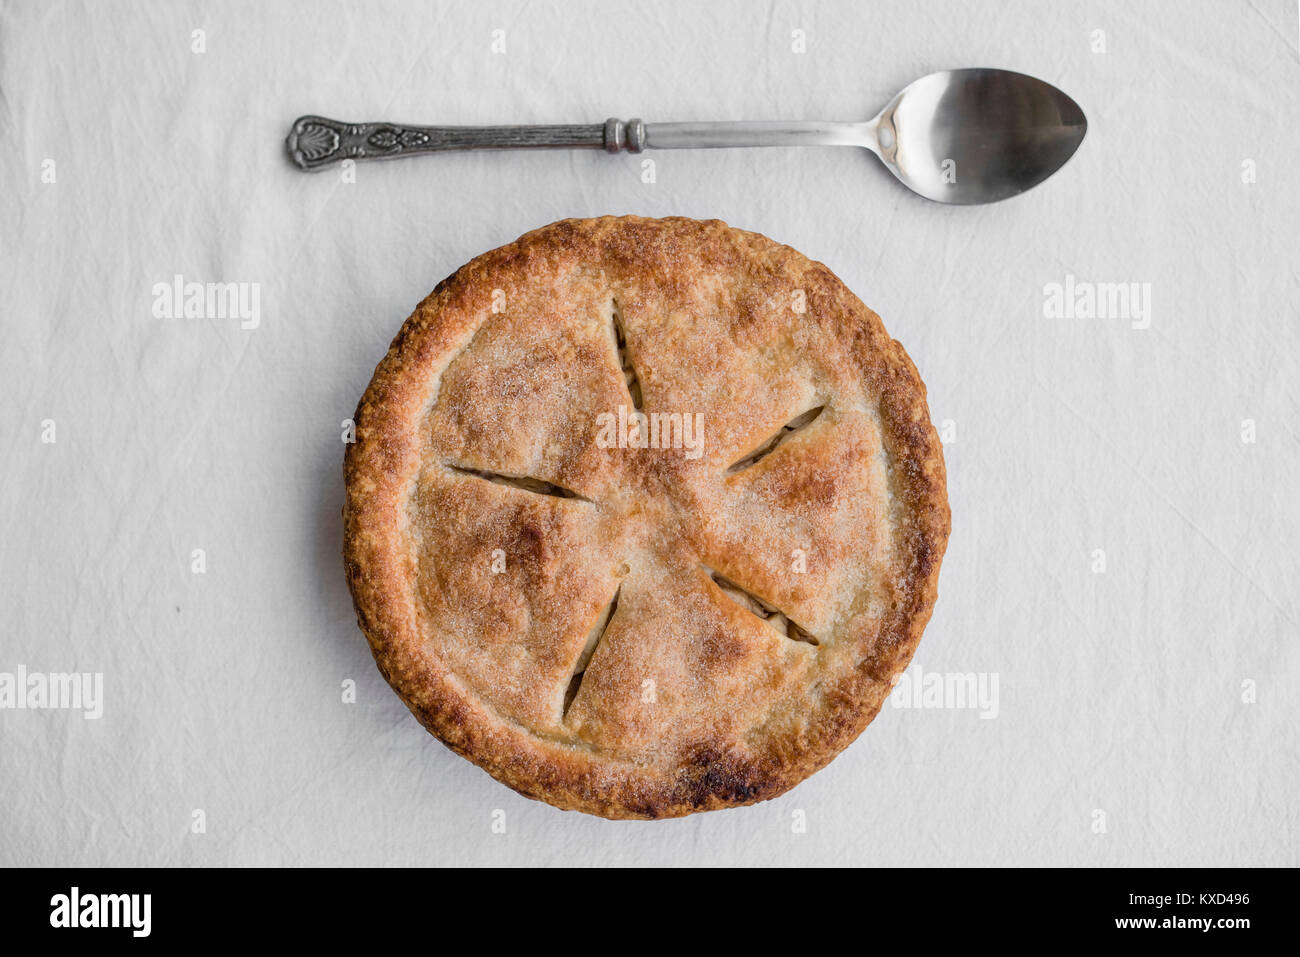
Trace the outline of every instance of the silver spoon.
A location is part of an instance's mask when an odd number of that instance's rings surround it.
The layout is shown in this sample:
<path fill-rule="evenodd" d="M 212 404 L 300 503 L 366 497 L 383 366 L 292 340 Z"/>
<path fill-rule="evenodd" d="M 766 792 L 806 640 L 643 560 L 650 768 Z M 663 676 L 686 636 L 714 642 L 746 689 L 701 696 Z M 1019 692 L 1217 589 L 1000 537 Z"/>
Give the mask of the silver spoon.
<path fill-rule="evenodd" d="M 1073 154 L 1085 135 L 1087 122 L 1079 106 L 1059 89 L 1028 75 L 997 69 L 964 69 L 930 74 L 909 85 L 869 122 L 755 122 L 653 123 L 608 119 L 604 124 L 535 126 L 433 127 L 384 123 L 345 123 L 317 116 L 301 116 L 293 125 L 286 144 L 293 161 L 304 170 L 316 170 L 342 160 L 402 157 L 419 153 L 472 149 L 602 149 L 611 153 L 655 149 L 818 146 L 857 146 L 872 150 L 902 183 L 926 198 L 942 203 L 973 204 L 993 202 L 1025 192 L 1057 171 Z"/>

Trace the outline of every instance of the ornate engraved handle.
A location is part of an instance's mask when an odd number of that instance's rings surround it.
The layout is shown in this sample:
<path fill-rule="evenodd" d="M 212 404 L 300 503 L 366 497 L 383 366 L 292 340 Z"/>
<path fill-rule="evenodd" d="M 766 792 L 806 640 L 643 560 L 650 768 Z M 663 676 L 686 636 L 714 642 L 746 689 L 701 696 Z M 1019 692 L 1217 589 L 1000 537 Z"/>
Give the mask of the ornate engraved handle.
<path fill-rule="evenodd" d="M 611 118 L 603 124 L 581 125 L 466 127 L 431 127 L 384 123 L 347 123 L 312 115 L 301 117 L 294 122 L 286 143 L 291 158 L 303 170 L 316 170 L 346 159 L 394 158 L 427 152 L 482 149 L 602 149 L 612 153 L 621 151 L 640 152 L 646 145 L 645 123 L 638 119 L 625 121 Z"/>

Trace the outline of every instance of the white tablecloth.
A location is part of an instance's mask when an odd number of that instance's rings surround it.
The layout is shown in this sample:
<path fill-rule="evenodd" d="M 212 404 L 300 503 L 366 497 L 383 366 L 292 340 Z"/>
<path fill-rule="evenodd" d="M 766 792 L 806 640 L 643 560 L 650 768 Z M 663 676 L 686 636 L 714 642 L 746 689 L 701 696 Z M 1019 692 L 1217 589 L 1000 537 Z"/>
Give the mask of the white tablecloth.
<path fill-rule="evenodd" d="M 1242 3 L 727 3 L 7 3 L 0 10 L 0 391 L 5 458 L 0 533 L 0 673 L 102 673 L 102 717 L 64 709 L 0 709 L 0 864 L 845 863 L 882 864 L 1298 864 L 1297 855 L 1300 383 L 1297 269 L 1298 21 L 1295 0 Z M 391 338 L 417 301 L 464 260 L 557 218 L 627 212 L 716 217 L 787 243 L 826 263 L 880 315 L 920 368 L 945 442 L 954 525 L 936 612 L 911 671 L 997 680 L 997 709 L 888 707 L 855 745 L 792 793 L 755 807 L 659 823 L 610 823 L 519 798 L 427 735 L 380 678 L 356 626 L 341 567 L 341 429 Z M 1085 144 L 1062 172 L 1026 196 L 985 208 L 942 208 L 908 194 L 866 153 L 841 149 L 656 152 L 654 183 L 642 181 L 642 157 L 581 153 L 446 155 L 308 176 L 288 164 L 281 141 L 297 114 L 452 123 L 868 117 L 905 83 L 934 69 L 997 65 L 1040 76 L 1074 96 L 1091 121 Z M 155 285 L 183 281 L 258 283 L 258 320 L 160 318 Z M 1150 283 L 1150 319 L 1045 316 L 1047 286 Z"/>

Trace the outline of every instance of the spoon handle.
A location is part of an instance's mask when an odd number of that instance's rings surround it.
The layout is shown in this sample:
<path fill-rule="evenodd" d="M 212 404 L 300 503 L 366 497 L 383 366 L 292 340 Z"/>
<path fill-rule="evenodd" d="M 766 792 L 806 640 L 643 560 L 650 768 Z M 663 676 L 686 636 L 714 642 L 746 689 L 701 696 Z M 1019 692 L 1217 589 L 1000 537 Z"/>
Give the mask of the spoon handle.
<path fill-rule="evenodd" d="M 344 160 L 395 158 L 429 152 L 486 149 L 608 149 L 616 153 L 622 144 L 610 149 L 609 142 L 617 142 L 617 132 L 611 137 L 609 125 L 620 121 L 588 125 L 448 127 L 420 126 L 382 122 L 348 123 L 309 114 L 294 121 L 286 143 L 291 159 L 303 170 L 314 171 Z"/>
<path fill-rule="evenodd" d="M 646 147 L 660 149 L 762 147 L 852 146 L 874 148 L 871 123 L 826 122 L 818 121 L 736 121 L 729 122 L 654 123 L 646 126 Z"/>
<path fill-rule="evenodd" d="M 292 159 L 302 170 L 317 170 L 343 160 L 394 158 L 422 153 L 458 150 L 554 149 L 600 149 L 614 154 L 624 150 L 636 154 L 646 149 L 717 148 L 760 146 L 823 146 L 846 145 L 875 147 L 869 124 L 810 122 L 645 123 L 639 119 L 624 121 L 612 117 L 603 124 L 531 126 L 417 126 L 384 122 L 348 123 L 309 114 L 296 120 L 285 143 Z"/>

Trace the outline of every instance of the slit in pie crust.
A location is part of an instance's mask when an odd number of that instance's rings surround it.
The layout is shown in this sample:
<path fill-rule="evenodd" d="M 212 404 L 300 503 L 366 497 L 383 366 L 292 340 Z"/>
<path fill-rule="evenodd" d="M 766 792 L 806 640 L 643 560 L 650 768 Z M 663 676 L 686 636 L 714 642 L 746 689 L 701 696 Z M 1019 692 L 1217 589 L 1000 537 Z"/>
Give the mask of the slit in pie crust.
<path fill-rule="evenodd" d="M 473 260 L 437 286 L 402 327 L 360 402 L 346 459 L 345 562 L 358 617 L 381 672 L 427 730 L 520 794 L 611 818 L 665 818 L 774 798 L 825 765 L 867 727 L 912 655 L 931 614 L 950 523 L 942 452 L 916 368 L 878 320 L 826 267 L 763 236 L 710 221 L 603 217 L 554 223 Z"/>

